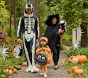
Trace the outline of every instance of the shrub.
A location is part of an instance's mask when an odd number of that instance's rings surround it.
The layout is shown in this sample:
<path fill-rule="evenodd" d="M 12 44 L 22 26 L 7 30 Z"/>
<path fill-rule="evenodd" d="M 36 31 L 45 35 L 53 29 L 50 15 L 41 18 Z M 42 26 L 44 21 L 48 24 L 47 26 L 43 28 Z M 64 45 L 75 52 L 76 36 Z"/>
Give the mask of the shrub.
<path fill-rule="evenodd" d="M 76 49 L 72 48 L 67 52 L 68 56 L 75 55 L 86 55 L 88 58 L 88 48 L 80 48 Z"/>

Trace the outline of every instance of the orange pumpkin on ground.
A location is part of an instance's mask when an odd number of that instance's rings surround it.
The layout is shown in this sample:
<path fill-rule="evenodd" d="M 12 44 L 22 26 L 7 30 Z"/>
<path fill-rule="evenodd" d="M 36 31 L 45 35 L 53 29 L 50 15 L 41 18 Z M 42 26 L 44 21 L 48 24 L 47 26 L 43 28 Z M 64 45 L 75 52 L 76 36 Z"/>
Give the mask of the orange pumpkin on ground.
<path fill-rule="evenodd" d="M 72 59 L 72 63 L 75 63 L 73 64 L 78 63 L 78 59 L 79 58 L 75 57 Z"/>
<path fill-rule="evenodd" d="M 16 73 L 17 73 L 17 69 L 14 69 L 13 72 Z"/>
<path fill-rule="evenodd" d="M 83 69 L 77 69 L 73 72 L 78 76 L 84 74 L 84 73 Z"/>
<path fill-rule="evenodd" d="M 13 75 L 14 72 L 10 69 L 8 73 L 9 73 L 10 76 Z"/>
<path fill-rule="evenodd" d="M 69 57 L 68 62 L 72 63 L 72 58 L 71 60 Z"/>
<path fill-rule="evenodd" d="M 73 72 L 77 69 L 79 69 L 79 67 L 75 66 L 73 67 L 72 68 L 72 72 Z"/>
<path fill-rule="evenodd" d="M 23 62 L 22 65 L 23 66 L 27 66 L 27 62 Z"/>
<path fill-rule="evenodd" d="M 4 69 L 3 71 L 6 75 L 9 71 L 9 69 Z"/>
<path fill-rule="evenodd" d="M 13 72 L 14 69 L 14 66 L 9 66 L 9 70 L 10 68 Z"/>
<path fill-rule="evenodd" d="M 87 61 L 87 57 L 84 55 L 82 55 L 78 57 L 78 62 L 81 63 L 85 63 Z"/>
<path fill-rule="evenodd" d="M 72 59 L 76 57 L 77 56 L 72 56 L 74 55 L 70 56 L 70 59 Z"/>

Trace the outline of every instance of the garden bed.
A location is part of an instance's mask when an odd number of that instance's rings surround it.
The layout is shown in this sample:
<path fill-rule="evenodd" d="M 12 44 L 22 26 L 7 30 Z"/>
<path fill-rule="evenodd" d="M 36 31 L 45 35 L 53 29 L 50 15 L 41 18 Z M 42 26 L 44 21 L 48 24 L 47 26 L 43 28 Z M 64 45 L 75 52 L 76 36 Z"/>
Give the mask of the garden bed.
<path fill-rule="evenodd" d="M 67 53 L 69 57 L 64 61 L 64 65 L 70 76 L 72 76 L 74 78 L 88 78 L 88 48 L 85 48 L 73 49 L 74 48 L 70 49 Z M 82 74 L 77 74 L 78 71 L 74 71 L 73 73 L 73 68 L 76 67 L 77 69 L 81 69 L 82 71 L 83 72 L 79 72 Z M 79 58 L 81 56 L 85 57 L 84 62 L 81 62 L 84 60 Z"/>
<path fill-rule="evenodd" d="M 3 58 L 2 54 L 0 54 L 0 78 L 8 78 L 8 76 L 11 76 L 15 73 L 17 73 L 17 70 L 20 70 L 22 66 L 22 65 L 24 62 L 27 67 L 27 62 L 25 62 L 26 60 L 24 52 L 22 54 L 20 58 L 16 58 L 13 54 L 12 52 L 14 48 L 15 43 L 16 45 L 16 40 L 18 39 L 14 38 L 8 38 L 8 40 L 6 44 L 5 43 L 5 48 L 8 48 L 7 53 L 8 56 L 4 58 Z M 0 53 L 2 53 L 1 51 L 0 49 Z M 1 45 L 0 47 L 1 49 Z"/>

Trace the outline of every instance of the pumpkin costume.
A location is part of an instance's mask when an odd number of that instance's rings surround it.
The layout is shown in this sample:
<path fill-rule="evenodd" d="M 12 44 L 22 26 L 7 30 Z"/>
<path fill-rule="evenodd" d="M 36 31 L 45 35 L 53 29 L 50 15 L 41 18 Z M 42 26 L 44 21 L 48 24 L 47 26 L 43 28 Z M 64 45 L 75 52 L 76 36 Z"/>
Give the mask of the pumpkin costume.
<path fill-rule="evenodd" d="M 47 46 L 48 40 L 46 37 L 42 37 L 42 39 L 41 37 L 39 42 L 40 42 L 39 48 L 37 48 L 36 53 L 37 56 L 39 54 L 44 54 L 46 57 L 47 62 L 46 60 L 43 64 L 43 62 L 39 62 L 37 61 L 40 66 L 40 70 L 44 76 L 45 77 L 47 77 L 47 64 L 50 64 L 52 60 L 52 56 L 51 51 L 48 45 Z M 44 42 L 44 45 L 41 44 L 41 42 Z M 41 57 L 42 59 L 42 56 L 40 55 Z M 41 59 L 40 61 L 42 61 Z"/>
<path fill-rule="evenodd" d="M 47 45 L 46 47 L 42 47 L 37 49 L 36 52 L 36 54 L 43 53 L 41 54 L 46 54 L 47 60 L 47 64 L 50 64 L 51 62 L 51 57 L 52 59 L 51 55 L 52 57 L 51 52 L 51 51 L 49 47 Z"/>

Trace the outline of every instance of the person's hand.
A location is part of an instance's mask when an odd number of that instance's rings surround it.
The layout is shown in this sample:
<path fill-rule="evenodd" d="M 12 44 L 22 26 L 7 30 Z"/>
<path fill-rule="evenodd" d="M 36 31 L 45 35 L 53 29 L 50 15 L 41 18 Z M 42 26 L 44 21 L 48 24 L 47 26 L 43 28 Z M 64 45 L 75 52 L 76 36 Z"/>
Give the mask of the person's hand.
<path fill-rule="evenodd" d="M 40 42 L 38 41 L 40 40 L 36 39 L 36 43 Z"/>
<path fill-rule="evenodd" d="M 19 42 L 21 42 L 21 39 L 19 38 L 16 40 Z"/>

